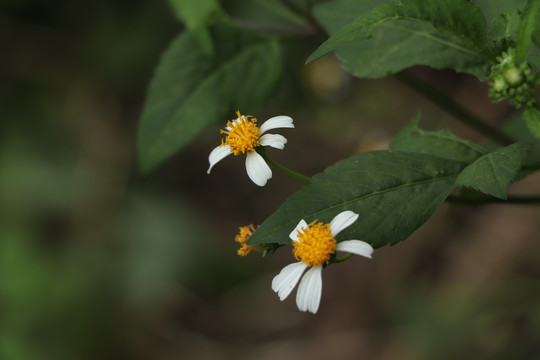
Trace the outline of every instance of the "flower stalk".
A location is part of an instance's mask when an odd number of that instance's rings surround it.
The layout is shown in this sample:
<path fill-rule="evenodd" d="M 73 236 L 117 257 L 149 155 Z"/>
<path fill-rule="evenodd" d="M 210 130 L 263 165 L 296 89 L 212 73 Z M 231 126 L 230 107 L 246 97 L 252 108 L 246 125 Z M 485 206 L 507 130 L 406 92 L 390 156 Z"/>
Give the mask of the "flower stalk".
<path fill-rule="evenodd" d="M 265 149 L 260 148 L 256 150 L 263 158 L 267 163 L 275 167 L 285 173 L 292 176 L 304 181 L 307 182 L 311 180 L 311 178 L 294 171 L 278 163 L 267 156 L 264 150 Z"/>

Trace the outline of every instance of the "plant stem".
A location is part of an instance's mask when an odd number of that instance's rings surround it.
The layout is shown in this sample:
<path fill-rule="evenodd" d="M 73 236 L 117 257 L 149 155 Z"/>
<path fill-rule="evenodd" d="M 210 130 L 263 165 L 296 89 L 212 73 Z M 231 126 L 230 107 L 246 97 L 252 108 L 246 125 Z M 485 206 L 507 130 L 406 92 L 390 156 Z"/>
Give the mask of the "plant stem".
<path fill-rule="evenodd" d="M 259 153 L 268 164 L 272 165 L 282 171 L 290 175 L 298 178 L 302 180 L 307 182 L 311 180 L 311 178 L 303 175 L 287 168 L 271 159 L 263 152 L 259 152 Z"/>
<path fill-rule="evenodd" d="M 447 202 L 457 204 L 472 205 L 476 206 L 480 205 L 495 204 L 510 204 L 533 205 L 540 205 L 540 196 L 513 196 L 509 197 L 505 200 L 493 197 L 471 197 L 453 196 L 449 196 L 446 200 Z"/>
<path fill-rule="evenodd" d="M 338 263 L 343 262 L 347 260 L 351 257 L 352 257 L 353 254 L 351 253 L 349 253 L 343 256 L 344 257 L 334 259 L 332 262 L 334 263 Z"/>
<path fill-rule="evenodd" d="M 407 70 L 393 75 L 395 78 L 419 93 L 432 102 L 440 108 L 452 115 L 457 119 L 468 125 L 472 128 L 488 136 L 504 145 L 509 145 L 515 142 L 512 138 L 508 136 L 495 127 L 487 123 L 463 107 L 429 84 L 423 81 Z"/>

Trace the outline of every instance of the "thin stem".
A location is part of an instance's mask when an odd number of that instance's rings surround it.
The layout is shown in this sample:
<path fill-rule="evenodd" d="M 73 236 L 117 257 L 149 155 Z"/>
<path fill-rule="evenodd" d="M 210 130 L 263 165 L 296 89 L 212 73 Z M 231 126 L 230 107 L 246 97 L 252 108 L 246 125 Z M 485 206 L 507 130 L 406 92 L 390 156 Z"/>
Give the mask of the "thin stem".
<path fill-rule="evenodd" d="M 287 168 L 271 159 L 263 152 L 259 152 L 259 153 L 267 163 L 290 175 L 298 178 L 302 180 L 307 182 L 311 180 L 311 178 L 303 175 Z"/>
<path fill-rule="evenodd" d="M 440 108 L 452 115 L 457 119 L 468 125 L 472 128 L 488 136 L 504 145 L 508 145 L 516 142 L 512 138 L 508 136 L 495 127 L 487 123 L 463 107 L 429 84 L 423 81 L 408 71 L 403 71 L 393 76 L 431 101 Z"/>
<path fill-rule="evenodd" d="M 332 262 L 334 263 L 338 263 L 343 262 L 347 260 L 353 256 L 353 254 L 351 253 L 349 253 L 343 256 L 344 257 L 334 259 Z"/>
<path fill-rule="evenodd" d="M 504 200 L 498 198 L 492 197 L 478 197 L 456 196 L 449 196 L 446 200 L 447 202 L 455 204 L 474 205 L 474 206 L 492 204 L 510 204 L 533 205 L 540 205 L 540 196 L 511 196 Z"/>

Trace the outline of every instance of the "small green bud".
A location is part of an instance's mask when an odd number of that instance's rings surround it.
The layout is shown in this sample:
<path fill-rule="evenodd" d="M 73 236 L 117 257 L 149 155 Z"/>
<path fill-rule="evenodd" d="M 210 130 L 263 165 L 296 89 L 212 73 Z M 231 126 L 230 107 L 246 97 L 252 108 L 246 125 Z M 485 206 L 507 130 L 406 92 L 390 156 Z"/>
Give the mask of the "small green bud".
<path fill-rule="evenodd" d="M 516 65 L 515 51 L 512 47 L 496 58 L 497 62 L 491 69 L 490 96 L 492 97 L 492 101 L 497 102 L 501 101 L 507 98 L 511 104 L 518 108 L 525 104 L 535 103 L 534 95 L 535 81 L 536 76 L 533 72 L 529 64 L 523 62 Z"/>
<path fill-rule="evenodd" d="M 516 86 L 520 84 L 522 80 L 522 76 L 520 72 L 517 68 L 513 67 L 512 67 L 503 72 L 503 76 L 506 82 L 509 86 Z"/>

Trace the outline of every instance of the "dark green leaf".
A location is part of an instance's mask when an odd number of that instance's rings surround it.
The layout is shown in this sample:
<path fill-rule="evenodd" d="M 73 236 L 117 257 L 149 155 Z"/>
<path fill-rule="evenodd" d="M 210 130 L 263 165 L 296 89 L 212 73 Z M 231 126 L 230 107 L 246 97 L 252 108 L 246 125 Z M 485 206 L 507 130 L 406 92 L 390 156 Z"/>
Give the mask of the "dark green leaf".
<path fill-rule="evenodd" d="M 534 136 L 528 128 L 521 112 L 514 112 L 507 118 L 501 127 L 505 134 L 509 135 L 510 137 L 519 141 L 530 143 L 537 143 L 536 148 L 532 147 L 522 164 L 522 168 L 518 173 L 513 181 L 518 181 L 535 172 L 538 164 L 540 164 L 540 158 L 539 139 Z M 499 148 L 499 144 L 495 142 L 490 141 L 483 145 L 486 148 L 493 151 Z"/>
<path fill-rule="evenodd" d="M 394 151 L 399 151 L 412 152 L 433 155 L 441 158 L 469 163 L 474 161 L 485 154 L 484 150 L 472 142 L 460 139 L 451 133 L 446 129 L 434 132 L 422 130 L 417 126 L 421 115 L 418 115 L 396 135 L 392 141 L 390 149 Z"/>
<path fill-rule="evenodd" d="M 407 1 L 400 1 L 380 6 L 364 14 L 358 14 L 356 19 L 334 34 L 310 56 L 307 62 L 310 62 L 327 53 L 348 44 L 355 43 L 368 39 L 374 28 L 388 21 L 405 20 L 429 24 L 439 33 L 443 34 L 447 37 L 443 41 L 454 40 L 448 36 L 460 38 L 462 43 L 456 44 L 458 48 L 462 48 L 463 42 L 470 43 L 467 50 L 471 50 L 480 57 L 487 56 L 487 40 L 485 20 L 479 8 L 464 0 L 445 0 L 434 2 L 428 2 L 421 0 L 409 0 Z M 420 30 L 425 33 L 427 27 Z M 451 42 L 448 46 L 454 46 Z M 419 31 L 418 27 L 415 31 Z"/>
<path fill-rule="evenodd" d="M 540 48 L 540 11 L 536 14 L 535 27 L 532 34 L 532 40 L 534 44 L 535 44 L 537 48 Z"/>
<path fill-rule="evenodd" d="M 540 56 L 536 55 L 534 56 L 529 56 L 528 61 L 531 66 L 532 66 L 534 71 L 540 71 Z M 540 82 L 540 79 L 539 80 Z"/>
<path fill-rule="evenodd" d="M 367 78 L 378 78 L 397 73 L 402 70 L 415 65 L 426 65 L 438 69 L 452 68 L 458 72 L 469 73 L 474 75 L 481 80 L 487 79 L 490 72 L 489 57 L 466 41 L 454 36 L 442 33 L 435 30 L 428 24 L 409 22 L 393 22 L 380 25 L 374 30 L 369 40 L 347 44 L 337 49 L 337 54 L 345 67 L 358 77 Z"/>
<path fill-rule="evenodd" d="M 510 185 L 515 178 L 527 153 L 531 146 L 525 143 L 516 143 L 509 146 L 494 151 L 481 157 L 466 168 L 463 171 L 458 177 L 456 181 L 456 185 L 471 187 L 477 190 L 502 199 L 506 199 Z"/>
<path fill-rule="evenodd" d="M 220 7 L 217 0 L 168 0 L 178 18 L 185 23 L 187 27 L 191 29 L 206 25 L 211 16 L 220 12 Z"/>
<path fill-rule="evenodd" d="M 540 112 L 537 107 L 526 107 L 523 113 L 523 117 L 525 118 L 527 125 L 530 131 L 535 137 L 540 139 Z"/>
<path fill-rule="evenodd" d="M 284 27 L 288 28 L 292 25 L 302 27 L 307 26 L 307 18 L 300 13 L 307 10 L 302 3 L 293 5 L 298 11 L 292 10 L 290 6 L 285 5 L 284 1 L 268 0 L 227 0 L 221 2 L 222 7 L 231 18 L 249 27 L 257 28 L 261 24 L 271 25 L 267 28 L 273 28 L 277 30 Z"/>
<path fill-rule="evenodd" d="M 532 38 L 533 32 L 537 28 L 538 24 L 537 25 L 538 14 L 540 10 L 540 0 L 528 0 L 523 11 L 519 25 L 517 30 L 516 39 L 516 56 L 519 61 L 523 61 L 529 49 L 529 46 Z"/>
<path fill-rule="evenodd" d="M 290 244 L 289 234 L 302 218 L 308 222 L 316 220 L 327 222 L 342 211 L 351 210 L 360 214 L 360 218 L 351 226 L 341 233 L 338 240 L 355 239 L 367 241 L 375 247 L 396 243 L 405 239 L 427 220 L 444 199 L 450 194 L 455 187 L 454 183 L 457 176 L 468 163 L 416 153 L 385 151 L 379 151 L 360 154 L 339 162 L 314 177 L 301 190 L 294 194 L 271 216 L 256 230 L 249 240 L 249 244 L 269 243 Z"/>
<path fill-rule="evenodd" d="M 520 19 L 520 12 L 517 10 L 509 14 L 505 13 L 501 14 L 493 19 L 490 24 L 488 32 L 492 43 L 492 49 L 494 53 L 498 54 L 508 49 L 508 47 L 513 46 L 514 39 L 516 34 Z"/>
<path fill-rule="evenodd" d="M 502 14 L 508 14 L 512 13 L 517 9 L 523 9 L 523 8 L 527 0 L 475 0 L 473 1 L 482 11 L 486 19 L 487 23 L 491 23 L 496 17 Z"/>
<path fill-rule="evenodd" d="M 208 125 L 219 121 L 223 122 L 234 117 L 234 110 L 250 111 L 264 103 L 272 93 L 280 77 L 282 65 L 280 47 L 275 40 L 259 37 L 247 32 L 229 27 L 220 27 L 212 30 L 214 50 L 211 54 L 202 46 L 194 31 L 187 31 L 177 38 L 163 56 L 151 84 L 139 125 L 138 136 L 139 166 L 144 171 L 149 171 L 180 149 L 196 136 Z"/>

